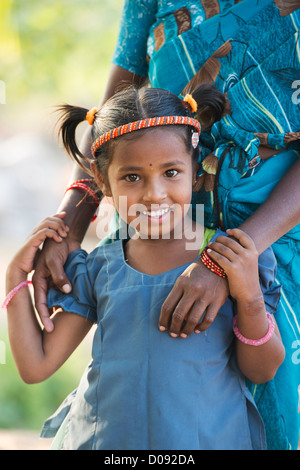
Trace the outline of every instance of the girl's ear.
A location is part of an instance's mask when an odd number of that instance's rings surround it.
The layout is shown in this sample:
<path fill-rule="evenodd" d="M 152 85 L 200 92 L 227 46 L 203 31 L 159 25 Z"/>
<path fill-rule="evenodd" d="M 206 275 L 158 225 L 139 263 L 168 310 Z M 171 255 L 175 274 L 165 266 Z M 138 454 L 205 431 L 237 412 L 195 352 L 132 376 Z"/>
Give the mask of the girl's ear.
<path fill-rule="evenodd" d="M 95 181 L 104 196 L 110 197 L 112 196 L 110 188 L 107 179 L 104 174 L 99 171 L 98 169 L 95 161 L 91 161 L 91 169 L 93 173 Z"/>

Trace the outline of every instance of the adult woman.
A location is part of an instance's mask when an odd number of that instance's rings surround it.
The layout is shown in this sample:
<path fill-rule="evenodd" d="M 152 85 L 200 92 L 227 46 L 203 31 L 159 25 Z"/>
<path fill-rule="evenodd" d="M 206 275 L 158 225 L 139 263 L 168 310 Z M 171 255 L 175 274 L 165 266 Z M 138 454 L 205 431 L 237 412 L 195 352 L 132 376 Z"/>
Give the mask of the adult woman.
<path fill-rule="evenodd" d="M 252 389 L 266 423 L 269 448 L 296 448 L 300 429 L 297 417 L 299 374 L 297 370 L 297 348 L 300 343 L 299 302 L 295 295 L 296 287 L 300 285 L 300 274 L 297 264 L 300 240 L 299 229 L 296 225 L 300 220 L 300 191 L 298 183 L 300 174 L 299 152 L 295 143 L 286 150 L 287 140 L 296 139 L 300 128 L 299 109 L 293 86 L 299 69 L 299 1 L 261 0 L 254 4 L 250 0 L 234 1 L 140 1 L 126 0 L 124 6 L 120 34 L 114 57 L 111 75 L 104 100 L 113 93 L 117 84 L 124 80 L 145 82 L 147 74 L 152 85 L 168 89 L 177 94 L 188 88 L 192 91 L 195 83 L 212 82 L 223 92 L 227 92 L 231 105 L 231 115 L 222 117 L 220 126 L 214 127 L 203 142 L 204 158 L 211 153 L 218 158 L 218 205 L 210 203 L 212 192 L 202 191 L 201 201 L 206 203 L 206 215 L 209 224 L 217 223 L 215 208 L 222 213 L 225 228 L 239 226 L 253 239 L 259 253 L 272 244 L 278 261 L 278 279 L 283 285 L 283 299 L 279 305 L 277 319 L 286 349 L 286 359 L 273 381 Z M 170 332 L 179 333 L 184 319 L 188 316 L 189 334 L 196 326 L 203 330 L 209 326 L 228 294 L 226 282 L 208 271 L 204 266 L 195 263 L 176 283 L 162 310 L 161 322 L 166 324 L 173 314 Z M 54 281 L 59 287 L 69 285 L 62 268 L 72 239 L 81 240 L 95 209 L 92 203 L 73 208 L 82 197 L 79 191 L 69 191 L 61 206 L 68 214 L 66 221 L 71 228 L 71 235 L 54 257 L 49 242 L 41 258 L 35 276 L 37 307 L 47 326 L 48 311 L 40 305 L 45 303 L 47 286 L 45 278 L 51 273 Z M 248 168 L 257 153 L 265 160 L 253 169 Z M 84 144 L 87 155 L 91 139 L 87 136 Z M 205 309 L 204 319 L 198 324 Z M 74 179 L 79 179 L 82 175 L 76 174 Z"/>

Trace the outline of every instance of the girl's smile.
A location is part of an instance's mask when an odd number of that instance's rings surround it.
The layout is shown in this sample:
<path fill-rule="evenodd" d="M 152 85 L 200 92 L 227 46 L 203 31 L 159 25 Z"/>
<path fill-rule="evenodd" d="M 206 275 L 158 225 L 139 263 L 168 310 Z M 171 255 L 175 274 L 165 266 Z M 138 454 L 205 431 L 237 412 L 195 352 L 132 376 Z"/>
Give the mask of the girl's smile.
<path fill-rule="evenodd" d="M 181 130 L 153 128 L 133 139 L 122 137 L 119 142 L 115 143 L 106 181 L 102 185 L 102 190 L 104 194 L 113 198 L 114 204 L 121 218 L 137 232 L 143 238 L 161 238 L 162 236 L 172 238 L 175 228 L 182 222 L 187 210 L 186 206 L 190 204 L 192 195 L 192 184 L 194 171 L 191 154 L 187 151 Z M 119 201 L 126 196 L 126 207 Z"/>

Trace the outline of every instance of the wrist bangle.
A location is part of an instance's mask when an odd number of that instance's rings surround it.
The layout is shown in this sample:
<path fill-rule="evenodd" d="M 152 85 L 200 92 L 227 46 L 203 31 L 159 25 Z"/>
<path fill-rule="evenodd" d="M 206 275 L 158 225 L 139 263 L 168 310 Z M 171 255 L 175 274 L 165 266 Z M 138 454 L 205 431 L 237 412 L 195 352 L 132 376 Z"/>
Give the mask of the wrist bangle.
<path fill-rule="evenodd" d="M 275 323 L 270 313 L 268 312 L 267 311 L 267 315 L 269 326 L 269 328 L 267 333 L 263 338 L 255 340 L 249 339 L 243 336 L 240 332 L 237 326 L 237 316 L 236 314 L 233 320 L 233 330 L 237 338 L 242 342 L 248 345 L 257 346 L 259 346 L 265 343 L 270 340 L 274 332 L 275 328 Z"/>
<path fill-rule="evenodd" d="M 95 193 L 90 187 L 83 183 L 89 183 L 94 181 L 90 179 L 82 179 L 72 183 L 66 190 L 65 193 L 70 190 L 73 189 L 81 189 L 88 193 L 91 196 L 97 207 L 98 209 L 99 204 L 99 200 Z M 93 222 L 97 217 L 96 213 L 92 218 L 91 222 Z"/>
<path fill-rule="evenodd" d="M 16 294 L 19 290 L 28 285 L 32 284 L 32 281 L 28 280 L 24 281 L 23 281 L 10 291 L 5 300 L 2 306 L 2 309 L 6 309 L 12 299 Z"/>
<path fill-rule="evenodd" d="M 69 190 L 78 188 L 83 190 L 89 194 L 92 198 L 97 206 L 98 208 L 99 204 L 99 200 L 95 193 L 90 187 L 83 183 L 94 181 L 92 180 L 79 180 L 74 182 L 66 189 L 65 193 Z"/>
<path fill-rule="evenodd" d="M 227 276 L 225 272 L 224 269 L 211 259 L 207 253 L 207 246 L 203 251 L 200 258 L 204 265 L 213 272 L 221 277 L 225 278 L 226 280 Z"/>

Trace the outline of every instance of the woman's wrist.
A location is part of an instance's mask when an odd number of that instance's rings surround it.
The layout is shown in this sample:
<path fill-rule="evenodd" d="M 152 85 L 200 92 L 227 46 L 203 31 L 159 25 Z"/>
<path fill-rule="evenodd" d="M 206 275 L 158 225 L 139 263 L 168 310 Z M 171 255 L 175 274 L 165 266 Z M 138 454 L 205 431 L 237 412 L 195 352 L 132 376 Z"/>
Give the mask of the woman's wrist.
<path fill-rule="evenodd" d="M 73 242 L 81 243 L 90 224 L 96 212 L 97 206 L 93 200 L 89 195 L 85 198 L 81 191 L 77 190 L 73 190 L 66 193 L 61 205 L 58 211 L 65 211 L 66 215 L 64 220 L 69 228 L 68 239 Z"/>

